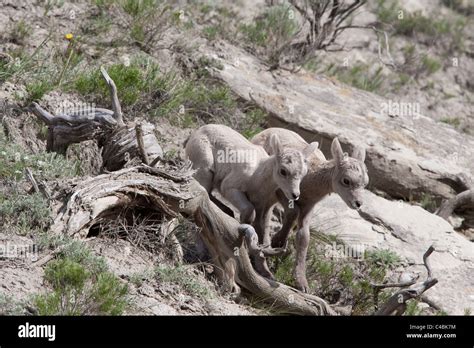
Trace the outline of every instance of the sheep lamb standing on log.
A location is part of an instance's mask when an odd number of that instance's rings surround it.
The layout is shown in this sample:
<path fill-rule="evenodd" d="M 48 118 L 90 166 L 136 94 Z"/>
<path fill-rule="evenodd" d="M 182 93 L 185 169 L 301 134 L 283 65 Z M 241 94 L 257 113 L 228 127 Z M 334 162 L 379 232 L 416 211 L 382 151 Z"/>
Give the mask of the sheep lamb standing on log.
<path fill-rule="evenodd" d="M 193 163 L 193 167 L 197 170 L 195 177 L 211 196 L 212 189 L 217 189 L 240 213 L 241 223 L 254 224 L 261 245 L 270 245 L 269 234 L 265 233 L 271 207 L 279 200 L 275 193 L 279 188 L 287 200 L 298 200 L 300 196 L 300 183 L 307 171 L 306 159 L 317 147 L 308 147 L 303 153 L 298 150 L 283 147 L 277 135 L 270 136 L 266 143 L 267 147 L 272 149 L 272 156 L 268 155 L 262 147 L 252 144 L 239 133 L 226 126 L 220 125 L 206 125 L 193 132 L 186 143 L 186 154 Z M 274 278 L 265 263 L 256 263 L 256 267 L 261 274 L 269 278 Z"/>
<path fill-rule="evenodd" d="M 310 233 L 309 225 L 314 205 L 328 194 L 336 192 L 351 209 L 358 209 L 362 203 L 362 193 L 369 180 L 366 167 L 364 163 L 366 151 L 356 148 L 351 158 L 344 153 L 337 138 L 332 141 L 331 149 L 334 160 L 327 161 L 321 151 L 311 151 L 312 155 L 309 159 L 308 172 L 301 182 L 301 195 L 299 200 L 292 205 L 287 205 L 281 194 L 278 195 L 284 208 L 284 214 L 283 225 L 279 232 L 272 238 L 272 247 L 284 247 L 296 219 L 298 228 L 296 235 L 296 256 L 295 279 L 297 288 L 304 291 L 308 291 L 308 283 L 306 277 L 306 256 L 309 243 Z M 296 133 L 282 128 L 269 128 L 256 135 L 251 141 L 257 145 L 263 146 L 270 155 L 274 153 L 272 148 L 267 145 L 267 139 L 277 134 L 284 148 L 305 151 L 308 147 L 313 147 L 315 143 L 308 144 L 303 138 Z"/>

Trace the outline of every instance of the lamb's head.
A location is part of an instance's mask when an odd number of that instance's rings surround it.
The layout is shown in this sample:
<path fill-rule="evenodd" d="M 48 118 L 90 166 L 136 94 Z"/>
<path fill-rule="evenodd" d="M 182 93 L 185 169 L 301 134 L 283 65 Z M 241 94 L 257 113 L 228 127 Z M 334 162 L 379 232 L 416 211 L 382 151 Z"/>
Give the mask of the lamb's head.
<path fill-rule="evenodd" d="M 337 138 L 332 141 L 331 152 L 336 164 L 334 170 L 332 177 L 332 185 L 333 191 L 339 195 L 350 208 L 355 209 L 359 209 L 363 202 L 362 196 L 365 188 L 369 181 L 366 167 L 364 163 L 365 157 L 365 149 L 355 148 L 350 158 L 347 153 L 343 153 L 341 146 Z"/>
<path fill-rule="evenodd" d="M 309 146 L 303 152 L 289 148 L 284 148 L 276 134 L 272 134 L 267 140 L 269 142 L 266 148 L 270 148 L 272 154 L 275 158 L 273 169 L 273 179 L 277 185 L 289 200 L 298 200 L 300 195 L 300 182 L 307 173 L 307 158 L 317 147 L 317 143 Z"/>

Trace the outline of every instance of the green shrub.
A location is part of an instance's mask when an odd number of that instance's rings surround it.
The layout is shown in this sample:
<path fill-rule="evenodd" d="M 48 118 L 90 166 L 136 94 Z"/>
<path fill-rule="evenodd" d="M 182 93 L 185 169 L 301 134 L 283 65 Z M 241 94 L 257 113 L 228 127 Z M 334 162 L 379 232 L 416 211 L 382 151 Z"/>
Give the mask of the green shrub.
<path fill-rule="evenodd" d="M 246 138 L 250 139 L 257 134 L 263 130 L 266 122 L 267 117 L 267 113 L 263 110 L 258 108 L 253 108 L 246 111 L 244 120 L 241 132 Z"/>
<path fill-rule="evenodd" d="M 390 1 L 382 0 L 378 0 L 376 9 L 375 13 L 379 21 L 383 23 L 389 24 L 393 23 L 397 20 L 399 15 L 402 10 L 397 1 L 394 0 Z"/>
<path fill-rule="evenodd" d="M 141 16 L 154 9 L 160 2 L 156 0 L 119 0 L 120 5 L 124 11 L 133 17 L 137 17 Z"/>
<path fill-rule="evenodd" d="M 199 60 L 195 70 L 184 78 L 174 72 L 161 72 L 157 64 L 148 59 L 138 57 L 131 60 L 130 65 L 116 64 L 107 68 L 108 73 L 115 82 L 121 104 L 127 112 L 139 112 L 146 113 L 151 117 L 166 117 L 174 125 L 182 127 L 192 127 L 205 123 L 220 123 L 239 128 L 251 135 L 251 127 L 256 127 L 260 125 L 261 112 L 251 111 L 246 115 L 245 122 L 239 122 L 235 115 L 238 105 L 238 100 L 229 87 L 211 78 L 207 70 L 209 68 L 222 69 L 222 65 L 217 61 L 203 57 Z M 81 73 L 74 82 L 74 89 L 81 94 L 96 101 L 97 105 L 106 105 L 110 103 L 109 90 L 98 69 Z"/>
<path fill-rule="evenodd" d="M 95 273 L 103 273 L 107 271 L 107 266 L 104 258 L 95 255 L 83 242 L 75 240 L 71 240 L 65 239 L 65 246 L 61 252 L 61 256 L 72 261 L 82 265 L 87 269 L 91 270 Z"/>
<path fill-rule="evenodd" d="M 415 316 L 422 315 L 422 309 L 417 305 L 419 305 L 419 301 L 415 299 L 408 301 L 407 304 L 406 310 L 404 314 L 406 316 Z"/>
<path fill-rule="evenodd" d="M 295 285 L 293 273 L 294 268 L 295 264 L 295 251 L 294 249 L 285 255 L 276 257 L 269 261 L 269 265 L 274 271 L 274 275 L 276 279 L 280 282 L 293 286 Z"/>
<path fill-rule="evenodd" d="M 104 259 L 92 255 L 91 251 L 80 242 L 76 241 L 68 245 L 57 260 L 51 261 L 45 269 L 45 282 L 52 290 L 48 293 L 38 295 L 33 299 L 40 315 L 121 315 L 128 305 L 128 288 L 114 275 L 108 271 Z"/>
<path fill-rule="evenodd" d="M 221 32 L 221 31 L 226 30 L 219 25 L 212 25 L 207 27 L 206 26 L 203 30 L 203 33 L 204 35 L 207 39 L 212 41 L 218 38 Z"/>
<path fill-rule="evenodd" d="M 426 55 L 422 58 L 422 65 L 425 70 L 430 74 L 432 74 L 439 70 L 440 69 L 442 65 L 441 64 L 437 59 L 429 57 L 430 56 Z"/>
<path fill-rule="evenodd" d="M 443 124 L 444 123 L 448 124 L 454 127 L 459 127 L 461 123 L 461 120 L 457 117 L 452 118 L 448 117 L 445 117 L 440 120 Z"/>
<path fill-rule="evenodd" d="M 15 300 L 12 296 L 1 293 L 0 294 L 0 316 L 13 315 L 17 316 L 24 315 L 24 304 L 21 302 Z"/>
<path fill-rule="evenodd" d="M 26 106 L 27 105 L 34 101 L 40 101 L 43 96 L 54 89 L 53 85 L 50 81 L 46 80 L 41 80 L 30 83 L 29 82 L 26 86 L 27 98 L 25 101 Z"/>
<path fill-rule="evenodd" d="M 30 35 L 31 31 L 31 27 L 23 20 L 19 20 L 12 28 L 10 34 L 10 40 L 18 44 L 24 44 L 26 37 Z"/>
<path fill-rule="evenodd" d="M 2 165 L 0 167 L 0 177 L 11 179 L 19 179 L 24 177 L 24 172 L 27 167 L 31 169 L 33 173 L 41 178 L 48 179 L 71 177 L 81 174 L 80 163 L 76 161 L 68 160 L 63 156 L 54 153 L 42 152 L 35 154 L 26 153 L 21 147 L 11 142 L 0 129 L 0 161 Z"/>
<path fill-rule="evenodd" d="M 340 81 L 360 89 L 366 90 L 372 92 L 379 92 L 384 82 L 383 67 L 379 67 L 374 71 L 372 70 L 370 65 L 359 63 L 351 67 L 338 67 L 333 64 L 329 65 L 327 69 L 327 74 L 336 78 Z"/>
<path fill-rule="evenodd" d="M 423 209 L 433 212 L 436 210 L 437 206 L 436 201 L 433 197 L 432 195 L 423 193 L 421 197 L 421 199 L 420 203 Z"/>
<path fill-rule="evenodd" d="M 27 54 L 25 50 L 21 48 L 7 52 L 11 57 L 11 59 L 7 59 L 6 57 L 0 57 L 0 82 L 6 81 L 15 77 L 17 78 L 14 82 L 20 81 L 24 82 L 25 79 L 18 79 L 19 75 L 33 76 L 37 75 L 40 69 L 40 65 L 35 61 L 35 57 L 40 50 L 40 46 L 31 54 Z M 30 83 L 34 79 L 29 79 Z"/>
<path fill-rule="evenodd" d="M 50 223 L 50 210 L 48 202 L 43 197 L 40 193 L 36 193 L 29 195 L 13 194 L 5 195 L 0 193 L 0 222 L 2 226 L 10 226 L 18 233 L 25 235 L 31 232 L 44 230 Z"/>
<path fill-rule="evenodd" d="M 109 10 L 112 5 L 114 4 L 115 0 L 92 0 L 92 1 L 98 9 L 102 12 Z"/>
<path fill-rule="evenodd" d="M 263 49 L 263 53 L 269 64 L 278 64 L 283 51 L 282 50 L 289 45 L 292 39 L 298 31 L 298 24 L 292 15 L 292 10 L 290 6 L 286 5 L 277 5 L 269 8 L 261 15 L 256 18 L 254 23 L 241 25 L 239 30 L 243 35 L 245 40 L 251 47 Z"/>
<path fill-rule="evenodd" d="M 204 82 L 197 80 L 188 80 L 186 81 L 177 79 L 172 82 L 174 86 L 165 86 L 162 92 L 163 96 L 161 103 L 154 108 L 152 115 L 156 117 L 167 117 L 173 124 L 186 127 L 193 126 L 200 123 L 220 123 L 229 124 L 229 120 L 233 117 L 237 104 L 236 100 L 229 87 L 222 85 Z M 168 93 L 169 89 L 173 92 Z"/>
<path fill-rule="evenodd" d="M 235 38 L 238 17 L 236 13 L 223 3 L 215 2 L 216 3 L 202 4 L 198 5 L 190 3 L 185 9 L 194 22 L 202 26 L 202 35 L 211 41 L 218 39 L 224 39 L 232 42 Z"/>
<path fill-rule="evenodd" d="M 43 3 L 44 10 L 43 17 L 46 17 L 51 9 L 55 7 L 61 8 L 64 4 L 65 0 L 44 0 L 39 2 L 39 3 Z"/>
<path fill-rule="evenodd" d="M 173 17 L 168 13 L 171 8 L 165 1 L 153 0 L 120 0 L 119 4 L 123 11 L 132 17 L 128 21 L 128 25 L 131 29 L 130 32 L 130 36 L 137 45 L 143 50 L 147 52 L 151 49 L 155 42 L 159 41 L 163 34 L 167 29 Z"/>
<path fill-rule="evenodd" d="M 351 305 L 353 315 L 369 315 L 374 313 L 375 308 L 372 283 L 383 283 L 387 278 L 387 274 L 400 263 L 400 258 L 394 253 L 388 250 L 382 250 L 368 251 L 364 253 L 364 258 L 356 259 L 343 255 L 339 257 L 332 253 L 328 254 L 326 249 L 345 245 L 341 240 L 312 231 L 312 235 L 306 261 L 307 269 L 306 273 L 311 292 L 325 299 L 330 303 L 338 302 L 342 305 Z M 294 285 L 293 271 L 295 266 L 295 253 L 293 245 L 294 237 L 289 240 L 290 253 L 269 260 L 269 266 L 278 281 L 290 285 Z M 391 292 L 387 290 L 379 293 L 379 305 L 391 297 Z"/>
<path fill-rule="evenodd" d="M 446 46 L 447 50 L 461 50 L 464 46 L 464 29 L 466 25 L 466 20 L 461 17 L 452 19 L 439 15 L 434 18 L 425 16 L 419 11 L 411 13 L 402 8 L 396 0 L 385 1 L 379 0 L 376 10 L 376 14 L 380 22 L 388 24 L 394 28 L 395 34 L 411 37 L 424 36 L 419 38 L 424 40 L 429 44 L 436 44 Z"/>
<path fill-rule="evenodd" d="M 375 266 L 380 268 L 387 269 L 392 268 L 398 266 L 401 262 L 401 258 L 394 252 L 390 250 L 386 249 L 377 249 L 379 250 L 367 251 L 365 254 L 365 259 L 370 263 Z"/>
<path fill-rule="evenodd" d="M 123 64 L 115 64 L 107 68 L 107 72 L 114 81 L 117 87 L 119 100 L 123 106 L 130 106 L 137 102 L 141 94 L 147 92 L 151 85 L 150 79 L 156 76 L 147 76 L 140 68 L 138 64 L 127 66 Z M 85 96 L 94 96 L 104 103 L 109 99 L 109 89 L 99 70 L 99 69 L 80 74 L 75 80 L 74 87 L 76 91 Z"/>

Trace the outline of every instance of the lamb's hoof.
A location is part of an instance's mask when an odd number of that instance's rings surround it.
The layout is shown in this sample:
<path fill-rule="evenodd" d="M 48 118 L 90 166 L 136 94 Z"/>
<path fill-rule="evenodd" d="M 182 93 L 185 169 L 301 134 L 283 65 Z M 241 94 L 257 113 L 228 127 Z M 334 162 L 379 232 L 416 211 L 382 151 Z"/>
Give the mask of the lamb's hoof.
<path fill-rule="evenodd" d="M 301 278 L 297 277 L 296 280 L 296 288 L 301 291 L 305 293 L 308 293 L 309 291 L 309 286 L 307 281 L 306 278 Z"/>
<path fill-rule="evenodd" d="M 296 288 L 302 292 L 305 293 L 309 293 L 309 287 L 307 286 L 297 285 Z"/>
<path fill-rule="evenodd" d="M 229 295 L 232 300 L 238 300 L 241 296 L 241 288 L 236 284 L 234 284 L 230 289 L 230 295 Z"/>

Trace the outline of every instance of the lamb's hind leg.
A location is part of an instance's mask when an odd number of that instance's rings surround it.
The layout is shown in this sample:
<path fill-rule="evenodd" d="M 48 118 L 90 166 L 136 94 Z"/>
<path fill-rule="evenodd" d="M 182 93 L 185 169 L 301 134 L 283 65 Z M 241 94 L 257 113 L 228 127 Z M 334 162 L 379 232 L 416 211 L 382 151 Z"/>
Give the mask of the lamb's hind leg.
<path fill-rule="evenodd" d="M 240 214 L 240 222 L 246 224 L 252 225 L 255 219 L 255 209 L 252 203 L 248 199 L 244 192 L 240 191 L 236 189 L 225 189 L 225 182 L 223 182 L 222 194 L 230 203 L 236 207 Z"/>
<path fill-rule="evenodd" d="M 296 236 L 296 262 L 295 271 L 294 271 L 296 287 L 304 292 L 308 292 L 309 288 L 306 276 L 306 260 L 307 252 L 309 244 L 310 236 L 310 221 L 312 209 L 302 209 L 302 210 L 298 219 L 298 230 Z"/>
<path fill-rule="evenodd" d="M 205 188 L 209 195 L 211 193 L 213 184 L 213 179 L 214 175 L 211 169 L 209 168 L 198 168 L 195 174 L 194 173 L 194 178 Z"/>
<path fill-rule="evenodd" d="M 246 195 L 241 191 L 234 189 L 223 189 L 222 193 L 227 200 L 231 203 L 239 210 L 241 223 L 253 225 L 255 221 L 258 225 L 261 221 L 256 221 L 256 213 L 255 209 L 253 205 L 248 199 Z M 260 275 L 267 278 L 274 279 L 273 275 L 270 271 L 264 257 L 257 256 L 253 258 L 253 262 L 256 270 Z"/>
<path fill-rule="evenodd" d="M 199 168 L 196 172 L 194 176 L 197 181 L 205 188 L 208 193 L 210 200 L 215 204 L 223 211 L 230 216 L 234 218 L 234 214 L 232 210 L 220 201 L 212 194 L 213 184 L 213 179 L 214 175 L 211 169 L 207 168 Z"/>
<path fill-rule="evenodd" d="M 272 238 L 272 247 L 277 248 L 281 248 L 285 246 L 292 228 L 295 222 L 298 217 L 300 210 L 299 206 L 294 201 L 290 206 L 290 202 L 288 200 L 280 190 L 277 191 L 278 200 L 282 205 L 284 209 L 283 223 L 281 228 Z"/>
<path fill-rule="evenodd" d="M 255 227 L 259 239 L 259 243 L 265 246 L 270 245 L 270 238 L 267 223 L 269 219 L 270 215 L 270 207 L 264 207 L 264 209 L 259 208 L 256 209 L 257 213 L 256 212 Z M 254 263 L 256 271 L 262 276 L 271 279 L 275 279 L 269 268 L 265 256 L 259 255 L 254 258 Z"/>
<path fill-rule="evenodd" d="M 195 171 L 194 177 L 200 184 L 207 191 L 210 198 L 212 197 L 211 193 L 213 186 L 213 181 L 214 175 L 211 169 L 207 167 L 199 168 Z M 202 238 L 200 234 L 196 235 L 195 245 L 196 251 L 199 259 L 205 259 L 208 255 L 208 251 L 213 255 L 213 250 L 208 250 Z"/>

